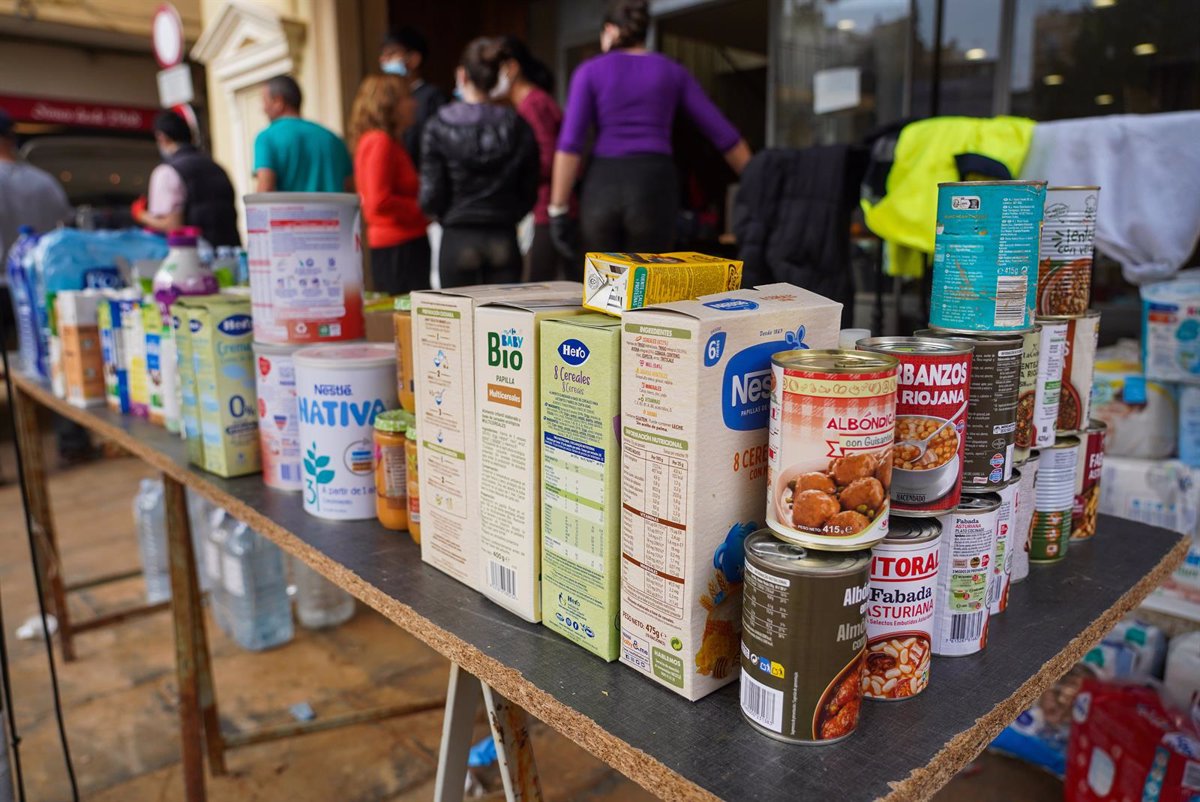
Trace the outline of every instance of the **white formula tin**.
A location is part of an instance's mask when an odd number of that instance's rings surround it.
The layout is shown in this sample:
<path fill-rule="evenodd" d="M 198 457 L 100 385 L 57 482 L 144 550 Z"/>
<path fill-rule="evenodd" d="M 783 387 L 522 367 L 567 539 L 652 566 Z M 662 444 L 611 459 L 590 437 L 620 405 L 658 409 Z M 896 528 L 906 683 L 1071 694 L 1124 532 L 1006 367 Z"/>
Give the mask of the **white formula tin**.
<path fill-rule="evenodd" d="M 295 370 L 292 358 L 299 347 L 254 343 L 256 386 L 262 459 L 263 481 L 267 486 L 286 491 L 297 491 L 303 488 L 303 480 L 297 404 Z"/>
<path fill-rule="evenodd" d="M 933 648 L 934 654 L 942 656 L 962 656 L 976 653 L 985 648 L 989 621 L 988 590 L 992 563 L 994 559 L 996 527 L 1001 501 L 996 493 L 964 495 L 957 510 L 940 518 L 943 524 L 935 609 Z"/>
<path fill-rule="evenodd" d="M 370 519 L 376 517 L 373 454 L 373 425 L 376 414 L 398 406 L 395 381 L 396 355 L 394 346 L 380 343 L 350 343 L 302 348 L 293 355 L 295 373 L 303 481 L 304 510 L 317 517 L 340 520 Z"/>
<path fill-rule="evenodd" d="M 362 260 L 358 196 L 346 193 L 259 193 L 245 196 L 248 243 L 248 263 L 256 342 L 300 345 L 359 339 L 364 336 Z"/>

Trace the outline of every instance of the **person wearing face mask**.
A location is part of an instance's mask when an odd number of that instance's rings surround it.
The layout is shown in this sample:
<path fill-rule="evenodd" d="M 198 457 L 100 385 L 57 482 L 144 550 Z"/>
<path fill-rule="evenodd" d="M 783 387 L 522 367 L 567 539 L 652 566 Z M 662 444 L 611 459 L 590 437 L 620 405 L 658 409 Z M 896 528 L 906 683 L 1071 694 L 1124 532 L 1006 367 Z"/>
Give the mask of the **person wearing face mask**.
<path fill-rule="evenodd" d="M 192 132 L 183 117 L 172 111 L 162 111 L 154 119 L 154 136 L 163 161 L 150 175 L 147 198 L 135 202 L 131 210 L 136 223 L 146 228 L 165 233 L 184 226 L 195 226 L 213 247 L 225 246 L 240 247 L 234 189 L 226 172 L 210 157 L 192 145 Z"/>
<path fill-rule="evenodd" d="M 418 204 L 419 176 L 399 138 L 412 125 L 415 104 L 405 80 L 395 75 L 370 75 L 363 80 L 353 104 L 348 127 L 348 141 L 353 152 L 357 187 L 361 202 L 368 243 L 371 249 L 370 262 L 374 290 L 394 295 L 428 288 L 431 253 L 426 233 L 427 222 Z"/>
<path fill-rule="evenodd" d="M 554 80 L 550 70 L 532 55 L 524 43 L 513 35 L 504 39 L 506 54 L 493 97 L 510 100 L 519 115 L 532 127 L 538 145 L 540 164 L 537 201 L 534 207 L 534 232 L 524 277 L 528 281 L 543 281 L 567 278 L 572 268 L 555 247 L 550 235 L 548 211 L 552 170 L 555 147 L 562 124 L 562 111 L 552 96 Z"/>
<path fill-rule="evenodd" d="M 408 79 L 410 92 L 415 103 L 414 120 L 402 137 L 403 144 L 415 165 L 420 163 L 421 134 L 426 123 L 448 100 L 444 92 L 424 79 L 423 67 L 428 58 L 428 41 L 422 33 L 412 27 L 402 27 L 386 35 L 381 46 L 379 61 L 381 69 L 384 73 Z"/>
<path fill-rule="evenodd" d="M 672 156 L 671 134 L 675 116 L 681 110 L 725 158 L 739 176 L 752 155 L 747 142 L 707 96 L 686 68 L 665 56 L 646 50 L 645 42 L 650 20 L 648 0 L 611 0 L 601 36 L 602 54 L 581 64 L 571 79 L 563 125 L 554 159 L 549 215 L 554 244 L 565 254 L 577 259 L 580 233 L 584 251 L 663 252 L 673 249 L 679 205 L 677 175 Z M 569 215 L 569 202 L 590 130 L 595 132 L 590 164 L 582 186 L 578 229 Z"/>
<path fill-rule="evenodd" d="M 460 101 L 442 107 L 426 125 L 422 140 L 420 204 L 426 215 L 439 221 L 443 228 L 439 264 L 442 287 L 519 281 L 522 270 L 522 258 L 516 238 L 516 225 L 532 208 L 537 199 L 539 168 L 538 146 L 531 127 L 509 106 L 490 103 L 490 94 L 497 91 L 502 65 L 508 58 L 501 39 L 481 37 L 468 44 L 456 73 Z"/>

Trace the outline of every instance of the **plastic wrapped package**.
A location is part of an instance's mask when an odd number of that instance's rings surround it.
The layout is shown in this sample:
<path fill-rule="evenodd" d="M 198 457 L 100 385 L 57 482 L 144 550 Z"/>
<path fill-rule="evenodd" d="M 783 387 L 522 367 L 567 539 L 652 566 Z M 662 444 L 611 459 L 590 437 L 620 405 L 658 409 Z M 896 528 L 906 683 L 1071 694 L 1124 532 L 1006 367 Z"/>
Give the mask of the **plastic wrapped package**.
<path fill-rule="evenodd" d="M 1138 361 L 1136 342 L 1123 341 L 1116 346 L 1103 349 L 1097 354 L 1092 392 L 1092 418 L 1103 421 L 1108 426 L 1105 453 L 1109 456 L 1161 459 L 1173 456 L 1176 451 L 1178 411 L 1176 391 L 1171 385 L 1144 378 Z"/>

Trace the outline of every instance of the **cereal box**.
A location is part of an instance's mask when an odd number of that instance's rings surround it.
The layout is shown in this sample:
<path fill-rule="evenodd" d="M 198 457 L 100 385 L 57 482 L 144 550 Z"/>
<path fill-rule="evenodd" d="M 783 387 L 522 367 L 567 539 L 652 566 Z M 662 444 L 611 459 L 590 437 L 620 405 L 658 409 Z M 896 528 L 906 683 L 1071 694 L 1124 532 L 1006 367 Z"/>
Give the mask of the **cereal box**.
<path fill-rule="evenodd" d="M 106 396 L 103 356 L 98 321 L 99 308 L 108 303 L 103 295 L 96 291 L 60 291 L 56 297 L 57 322 L 61 344 L 66 400 L 74 406 L 85 407 L 104 404 Z"/>
<path fill-rule="evenodd" d="M 741 288 L 743 262 L 695 253 L 682 252 L 661 254 L 619 253 L 588 253 L 585 258 L 583 307 L 618 316 L 625 311 Z"/>

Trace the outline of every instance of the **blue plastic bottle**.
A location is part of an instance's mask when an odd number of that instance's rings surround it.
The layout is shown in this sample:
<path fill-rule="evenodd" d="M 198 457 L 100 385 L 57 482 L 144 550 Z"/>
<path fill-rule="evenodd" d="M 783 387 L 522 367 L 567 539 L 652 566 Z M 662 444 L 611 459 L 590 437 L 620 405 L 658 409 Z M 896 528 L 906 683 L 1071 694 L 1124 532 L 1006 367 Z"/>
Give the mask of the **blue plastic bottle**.
<path fill-rule="evenodd" d="M 19 340 L 19 353 L 22 369 L 28 373 L 48 378 L 45 348 L 41 338 L 33 296 L 33 291 L 26 262 L 39 239 L 31 226 L 21 226 L 16 240 L 8 252 L 7 275 L 13 306 L 14 318 Z"/>
<path fill-rule="evenodd" d="M 279 646 L 291 640 L 294 632 L 283 557 L 279 548 L 241 522 L 236 522 L 223 544 L 222 571 L 223 596 L 227 607 L 227 622 L 234 640 L 243 648 L 256 651 Z"/>

